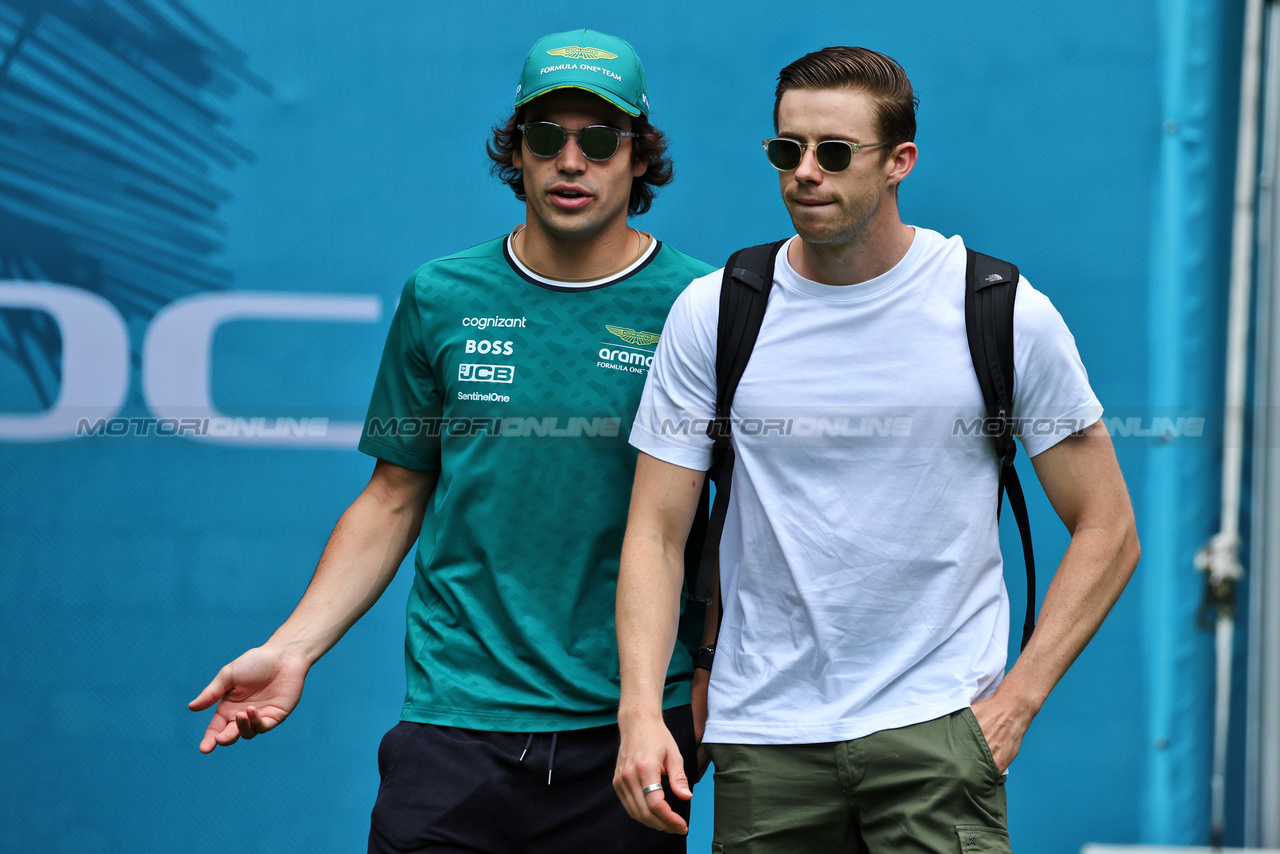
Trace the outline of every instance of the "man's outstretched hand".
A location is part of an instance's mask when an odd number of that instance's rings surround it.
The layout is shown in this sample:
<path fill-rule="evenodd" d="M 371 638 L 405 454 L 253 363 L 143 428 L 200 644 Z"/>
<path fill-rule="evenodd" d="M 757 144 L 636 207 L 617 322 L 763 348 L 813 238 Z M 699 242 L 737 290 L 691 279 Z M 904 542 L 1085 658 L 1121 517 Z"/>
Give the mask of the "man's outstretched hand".
<path fill-rule="evenodd" d="M 300 699 L 309 665 L 303 659 L 280 650 L 259 647 L 248 651 L 222 668 L 214 679 L 188 706 L 193 711 L 200 711 L 218 703 L 199 748 L 202 753 L 211 753 L 217 745 L 228 746 L 241 738 L 250 739 L 275 727 L 291 713 Z"/>

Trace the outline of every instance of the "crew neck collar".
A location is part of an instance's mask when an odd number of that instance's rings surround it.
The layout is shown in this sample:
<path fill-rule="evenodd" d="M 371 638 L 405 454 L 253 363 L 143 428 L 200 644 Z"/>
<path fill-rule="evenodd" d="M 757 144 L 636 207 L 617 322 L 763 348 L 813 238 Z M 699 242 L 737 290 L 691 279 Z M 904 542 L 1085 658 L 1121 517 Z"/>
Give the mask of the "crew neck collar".
<path fill-rule="evenodd" d="M 920 229 L 912 227 L 913 235 L 911 244 L 903 258 L 888 271 L 865 282 L 847 285 L 830 285 L 817 282 L 801 276 L 789 262 L 788 251 L 793 241 L 800 239 L 798 235 L 791 238 L 779 251 L 776 262 L 775 281 L 791 290 L 815 298 L 832 301 L 851 301 L 871 298 L 892 289 L 911 275 L 927 251 L 925 239 Z"/>
<path fill-rule="evenodd" d="M 648 264 L 653 258 L 660 247 L 660 241 L 650 235 L 649 244 L 636 260 L 625 268 L 600 279 L 585 281 L 566 282 L 547 277 L 533 270 L 522 262 L 515 253 L 513 246 L 515 236 L 523 227 L 518 225 L 504 240 L 503 251 L 509 264 L 521 277 L 537 285 L 554 290 L 569 291 L 579 291 L 597 289 L 616 283 L 633 275 Z"/>

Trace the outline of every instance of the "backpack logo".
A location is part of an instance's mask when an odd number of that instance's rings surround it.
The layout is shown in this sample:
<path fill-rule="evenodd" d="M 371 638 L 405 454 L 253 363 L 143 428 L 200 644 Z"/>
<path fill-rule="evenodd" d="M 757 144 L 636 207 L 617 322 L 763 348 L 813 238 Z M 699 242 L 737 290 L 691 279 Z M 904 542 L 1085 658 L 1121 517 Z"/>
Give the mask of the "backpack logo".
<path fill-rule="evenodd" d="M 589 47 L 581 47 L 574 45 L 546 51 L 549 55 L 558 56 L 578 60 L 609 60 L 616 59 L 617 55 L 600 49 Z"/>
<path fill-rule="evenodd" d="M 606 330 L 626 342 L 638 346 L 645 346 L 656 344 L 660 339 L 660 334 L 635 330 L 628 328 L 610 325 L 606 325 Z"/>
<path fill-rule="evenodd" d="M 993 273 L 984 278 L 987 283 L 993 283 L 1003 281 L 1005 280 L 1005 277 L 997 273 Z"/>

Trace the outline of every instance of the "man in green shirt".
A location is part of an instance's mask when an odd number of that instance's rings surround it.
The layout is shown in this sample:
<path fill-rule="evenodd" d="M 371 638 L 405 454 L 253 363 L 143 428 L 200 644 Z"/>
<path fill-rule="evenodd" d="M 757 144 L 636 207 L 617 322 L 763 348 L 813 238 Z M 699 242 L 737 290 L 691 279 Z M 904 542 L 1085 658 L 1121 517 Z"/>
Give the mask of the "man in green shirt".
<path fill-rule="evenodd" d="M 647 212 L 657 189 L 673 178 L 664 135 L 650 123 L 644 70 L 629 43 L 588 29 L 546 36 L 534 45 L 525 62 L 512 114 L 488 144 L 494 171 L 526 205 L 526 221 L 508 235 L 423 265 L 407 281 L 389 332 L 359 449 L 378 459 L 369 485 L 339 520 L 300 605 L 266 643 L 228 664 L 190 706 L 196 711 L 218 704 L 200 747 L 203 752 L 270 730 L 294 709 L 307 671 L 377 599 L 418 539 L 406 639 L 408 689 L 399 724 L 387 734 L 379 751 L 381 783 L 370 835 L 370 851 L 683 852 L 685 842 L 631 822 L 612 793 L 619 679 L 613 614 L 618 564 L 635 458 L 626 438 L 666 312 L 686 284 L 711 269 L 630 226 L 628 216 Z M 666 677 L 664 712 L 691 755 L 695 748 L 688 650 L 697 644 L 702 621 L 689 614 Z M 691 796 L 686 779 L 669 781 L 676 804 Z M 422 529 L 429 503 L 433 522 Z"/>

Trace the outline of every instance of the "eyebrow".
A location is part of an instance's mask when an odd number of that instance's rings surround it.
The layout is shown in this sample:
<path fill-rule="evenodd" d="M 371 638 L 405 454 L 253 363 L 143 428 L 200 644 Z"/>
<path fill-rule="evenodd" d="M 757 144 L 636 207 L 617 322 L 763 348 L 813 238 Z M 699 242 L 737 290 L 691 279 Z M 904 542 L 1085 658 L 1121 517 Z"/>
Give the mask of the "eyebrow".
<path fill-rule="evenodd" d="M 547 118 L 526 118 L 524 123 L 534 123 L 541 122 L 550 123 L 571 130 L 575 130 L 587 127 L 602 126 L 625 132 L 629 132 L 627 129 L 609 121 L 593 121 L 577 128 L 564 126 Z"/>
<path fill-rule="evenodd" d="M 803 135 L 778 131 L 777 138 L 784 138 L 793 139 L 800 142 L 809 142 L 814 141 L 818 142 L 829 141 L 842 141 L 857 144 L 865 144 L 860 140 L 840 135 L 826 135 L 814 140 L 807 138 Z"/>

